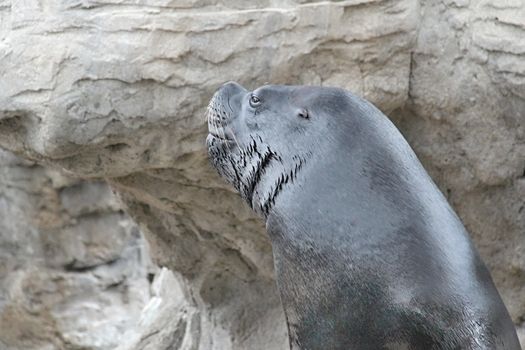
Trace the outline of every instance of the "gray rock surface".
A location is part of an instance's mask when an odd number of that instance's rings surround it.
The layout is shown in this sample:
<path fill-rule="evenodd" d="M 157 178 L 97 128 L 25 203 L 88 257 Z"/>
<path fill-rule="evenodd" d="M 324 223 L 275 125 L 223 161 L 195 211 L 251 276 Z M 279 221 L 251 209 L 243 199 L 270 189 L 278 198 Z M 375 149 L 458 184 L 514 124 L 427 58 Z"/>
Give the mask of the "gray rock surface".
<path fill-rule="evenodd" d="M 22 160 L 7 152 L 0 151 L 0 349 L 32 350 L 49 349 L 87 349 L 108 350 L 113 349 L 122 341 L 125 330 L 136 328 L 141 311 L 150 298 L 148 271 L 154 271 L 149 262 L 144 240 L 134 222 L 121 210 L 120 205 L 104 182 L 83 182 L 65 177 L 55 170 L 47 169 L 32 162 Z"/>
<path fill-rule="evenodd" d="M 67 288 L 84 290 L 102 312 L 91 314 L 90 328 L 73 331 L 42 321 L 39 326 L 63 339 L 73 339 L 86 349 L 99 349 L 97 339 L 122 339 L 118 349 L 286 349 L 286 331 L 273 278 L 271 250 L 262 224 L 210 168 L 204 149 L 204 110 L 214 90 L 223 82 L 234 79 L 252 88 L 265 83 L 312 84 L 346 87 L 375 103 L 397 123 L 470 230 L 518 326 L 525 322 L 525 69 L 525 3 L 521 0 L 355 0 L 319 2 L 303 0 L 261 0 L 249 2 L 237 0 L 0 0 L 0 146 L 26 158 L 78 177 L 108 180 L 149 242 L 152 258 L 162 269 L 151 286 L 144 279 L 147 263 L 123 257 L 132 235 L 115 223 L 123 216 L 114 207 L 102 216 L 87 216 L 109 197 L 99 182 L 81 182 L 61 190 L 54 200 L 83 227 L 62 227 L 53 239 L 43 240 L 52 252 L 44 264 L 29 257 L 34 253 L 22 251 L 4 260 L 6 276 L 19 270 L 28 275 L 27 282 L 41 284 L 53 278 L 27 272 L 48 265 L 53 269 L 89 269 L 114 259 L 131 261 L 129 270 L 119 268 L 104 275 L 109 279 L 133 269 L 138 275 L 126 279 L 143 281 L 136 285 L 137 299 L 124 315 L 120 302 L 105 298 L 95 289 L 86 289 L 84 280 L 74 282 Z M 39 235 L 27 225 L 17 225 L 29 211 L 20 208 L 18 221 L 0 220 L 12 233 L 1 236 L 7 247 L 15 241 L 25 249 L 41 243 L 24 244 Z M 49 349 L 72 348 L 59 340 L 37 336 L 33 329 L 27 345 L 18 343 L 13 331 L 0 333 L 0 341 L 10 348 L 47 344 Z M 119 309 L 123 326 L 95 333 L 97 316 L 104 321 L 110 306 Z M 56 305 L 76 307 L 76 298 L 56 297 L 51 285 L 47 293 Z M 24 167 L 19 173 L 30 181 L 40 177 Z M 44 218 L 50 210 L 35 206 L 33 211 Z M 4 297 L 4 304 L 25 305 L 10 297 Z M 4 200 L 8 203 L 26 203 L 17 196 Z M 11 317 L 27 325 L 22 312 Z M 49 316 L 33 316 L 31 325 Z M 64 310 L 62 322 L 73 327 Z M 28 262 L 17 269 L 20 259 Z M 46 173 L 52 171 L 31 165 Z"/>

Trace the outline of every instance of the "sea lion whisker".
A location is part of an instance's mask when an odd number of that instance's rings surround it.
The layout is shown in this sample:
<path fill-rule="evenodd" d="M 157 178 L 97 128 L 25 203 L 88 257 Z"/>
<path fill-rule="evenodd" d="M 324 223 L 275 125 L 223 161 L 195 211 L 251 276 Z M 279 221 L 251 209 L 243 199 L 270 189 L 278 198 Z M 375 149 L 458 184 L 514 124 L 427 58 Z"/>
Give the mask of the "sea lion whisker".
<path fill-rule="evenodd" d="M 238 149 L 240 149 L 241 148 L 238 142 L 236 137 L 235 136 L 235 132 L 234 134 L 233 129 L 230 128 L 232 139 L 233 137 L 234 142 Z"/>

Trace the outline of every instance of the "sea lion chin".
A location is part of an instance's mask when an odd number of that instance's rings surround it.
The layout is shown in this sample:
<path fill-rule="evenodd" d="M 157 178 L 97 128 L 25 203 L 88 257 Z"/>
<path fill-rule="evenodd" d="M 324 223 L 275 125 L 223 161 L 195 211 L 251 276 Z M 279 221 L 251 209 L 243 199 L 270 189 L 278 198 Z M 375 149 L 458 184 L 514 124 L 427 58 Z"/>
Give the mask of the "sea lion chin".
<path fill-rule="evenodd" d="M 321 87 L 269 85 L 250 91 L 231 81 L 221 87 L 211 99 L 207 114 L 209 132 L 207 143 L 210 160 L 219 173 L 264 220 L 273 248 L 276 278 L 287 322 L 291 349 L 342 349 L 521 349 L 513 324 L 488 272 L 461 222 L 427 173 L 406 141 L 386 116 L 368 102 L 342 89 Z"/>

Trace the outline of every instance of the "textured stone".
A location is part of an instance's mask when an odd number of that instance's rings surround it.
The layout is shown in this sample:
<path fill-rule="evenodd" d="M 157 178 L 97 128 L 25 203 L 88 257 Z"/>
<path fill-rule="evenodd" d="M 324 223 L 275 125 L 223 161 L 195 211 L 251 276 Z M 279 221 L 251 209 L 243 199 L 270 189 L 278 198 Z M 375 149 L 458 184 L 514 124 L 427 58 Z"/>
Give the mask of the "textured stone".
<path fill-rule="evenodd" d="M 255 5 L 238 1 L 230 8 L 218 1 L 193 2 L 203 8 L 186 11 L 176 1 L 27 1 L 8 4 L 1 12 L 10 24 L 0 34 L 0 89 L 1 119 L 0 136 L 5 146 L 38 160 L 59 165 L 72 172 L 86 176 L 121 176 L 142 170 L 173 167 L 180 155 L 202 150 L 202 115 L 208 99 L 218 85 L 229 79 L 235 79 L 253 86 L 266 82 L 334 84 L 348 86 L 390 110 L 404 104 L 408 87 L 409 51 L 417 24 L 417 2 L 413 0 L 381 1 L 348 1 L 296 4 L 292 1 L 281 2 L 279 7 L 270 1 Z"/>
<path fill-rule="evenodd" d="M 88 349 L 107 350 L 114 349 L 123 337 L 124 330 L 135 327 L 141 310 L 150 297 L 147 272 L 151 268 L 143 239 L 135 224 L 123 213 L 104 182 L 82 182 L 67 178 L 57 172 L 17 158 L 8 152 L 0 150 L 0 349 L 26 350 L 39 349 Z"/>
<path fill-rule="evenodd" d="M 54 304 L 59 324 L 72 326 L 59 329 L 60 340 L 35 335 L 57 332 L 47 315 L 32 318 L 15 310 L 11 319 L 32 329 L 26 344 L 0 331 L 0 345 L 59 348 L 73 343 L 88 349 L 98 349 L 97 340 L 123 339 L 118 350 L 153 349 L 287 349 L 285 324 L 273 278 L 271 249 L 262 224 L 210 168 L 204 148 L 204 110 L 214 90 L 223 82 L 234 79 L 250 87 L 271 83 L 332 85 L 347 88 L 367 98 L 393 117 L 464 221 L 490 268 L 516 323 L 525 321 L 525 224 L 524 143 L 525 138 L 524 3 L 520 0 L 493 1 L 361 0 L 331 1 L 287 0 L 229 1 L 211 0 L 0 0 L 0 145 L 27 159 L 59 169 L 66 174 L 88 178 L 105 178 L 116 191 L 147 238 L 154 261 L 164 268 L 151 287 L 144 280 L 146 268 L 136 260 L 133 264 L 141 277 L 127 277 L 139 297 L 127 314 L 108 311 L 90 314 L 89 318 L 125 325 L 118 329 L 101 326 L 82 330 L 62 307 L 77 308 L 74 298 L 55 296 L 56 285 L 50 282 L 46 294 Z M 12 201 L 18 202 L 20 219 L 32 207 L 37 221 L 36 227 L 0 220 L 13 234 L 1 235 L 0 254 L 16 244 L 20 256 L 45 256 L 47 269 L 103 270 L 106 281 L 120 281 L 122 269 L 110 270 L 114 259 L 120 262 L 129 250 L 129 225 L 120 221 L 119 203 L 97 182 L 74 182 L 54 172 L 50 193 L 44 200 L 0 197 L 0 209 L 13 216 Z M 67 287 L 71 294 L 84 289 L 94 308 L 122 310 L 117 294 L 103 299 L 104 292 L 88 286 L 91 280 L 77 278 Z M 47 280 L 31 272 L 30 266 L 40 270 L 37 260 L 17 269 L 18 260 L 8 256 L 0 272 L 9 276 L 19 269 L 27 281 L 42 284 Z M 16 172 L 27 184 L 42 178 L 27 167 L 43 173 L 51 171 L 29 163 Z M 61 239 L 48 239 L 51 256 L 30 251 L 50 233 Z M 111 237 L 100 233 L 111 229 Z M 119 320 L 106 315 L 121 315 Z"/>

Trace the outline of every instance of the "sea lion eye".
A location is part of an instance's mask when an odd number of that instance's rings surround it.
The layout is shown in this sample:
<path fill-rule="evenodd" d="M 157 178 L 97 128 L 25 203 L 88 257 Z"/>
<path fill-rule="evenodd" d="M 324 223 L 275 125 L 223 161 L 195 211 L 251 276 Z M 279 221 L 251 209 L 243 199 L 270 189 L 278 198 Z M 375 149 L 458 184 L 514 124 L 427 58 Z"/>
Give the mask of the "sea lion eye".
<path fill-rule="evenodd" d="M 251 95 L 249 101 L 250 106 L 252 107 L 256 107 L 261 104 L 261 100 L 255 95 Z"/>

